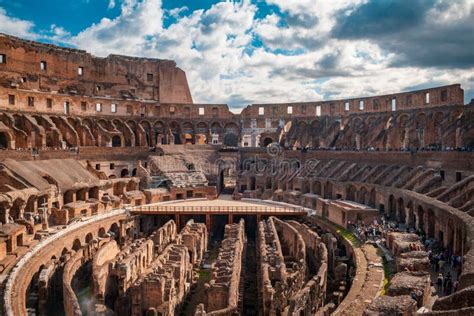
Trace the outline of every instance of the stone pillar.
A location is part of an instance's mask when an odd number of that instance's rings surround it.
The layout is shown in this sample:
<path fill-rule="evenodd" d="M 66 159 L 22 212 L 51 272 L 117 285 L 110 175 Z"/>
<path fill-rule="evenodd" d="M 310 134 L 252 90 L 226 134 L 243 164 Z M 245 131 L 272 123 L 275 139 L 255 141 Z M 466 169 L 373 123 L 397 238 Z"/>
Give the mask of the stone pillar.
<path fill-rule="evenodd" d="M 18 219 L 24 219 L 24 215 L 26 204 L 26 202 L 22 202 L 22 204 L 18 205 L 19 209 L 19 214 Z"/>
<path fill-rule="evenodd" d="M 181 220 L 179 213 L 176 213 L 175 216 L 175 220 L 178 233 L 181 229 L 180 226 L 181 228 L 181 224 L 180 220 Z"/>
<path fill-rule="evenodd" d="M 420 230 L 420 220 L 419 216 L 420 216 L 418 209 L 417 211 L 414 211 L 415 215 L 415 228 L 416 230 Z"/>
<path fill-rule="evenodd" d="M 206 228 L 208 232 L 211 232 L 212 224 L 211 214 L 207 213 L 206 214 Z"/>

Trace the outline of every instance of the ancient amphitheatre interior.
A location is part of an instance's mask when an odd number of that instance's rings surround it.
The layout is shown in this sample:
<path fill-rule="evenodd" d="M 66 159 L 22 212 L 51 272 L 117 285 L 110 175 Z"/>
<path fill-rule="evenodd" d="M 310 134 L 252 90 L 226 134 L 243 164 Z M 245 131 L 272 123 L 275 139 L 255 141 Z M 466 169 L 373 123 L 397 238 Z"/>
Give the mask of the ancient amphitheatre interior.
<path fill-rule="evenodd" d="M 2 34 L 0 38 L 0 289 L 3 315 L 413 315 L 474 315 L 474 104 L 464 104 L 463 89 L 457 84 L 410 92 L 334 101 L 251 105 L 235 115 L 224 104 L 194 104 L 185 74 L 173 61 L 112 55 L 102 59 L 82 51 L 28 41 Z M 445 279 L 440 287 L 436 284 L 440 271 Z"/>

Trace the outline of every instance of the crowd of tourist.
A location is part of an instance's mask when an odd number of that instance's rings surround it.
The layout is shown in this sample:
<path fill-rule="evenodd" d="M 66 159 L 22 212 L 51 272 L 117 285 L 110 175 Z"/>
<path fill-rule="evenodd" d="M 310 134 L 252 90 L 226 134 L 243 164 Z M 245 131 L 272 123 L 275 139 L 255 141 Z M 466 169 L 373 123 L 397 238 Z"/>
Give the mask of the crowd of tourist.
<path fill-rule="evenodd" d="M 453 253 L 450 249 L 446 249 L 436 240 L 426 238 L 421 230 L 416 231 L 412 229 L 408 231 L 419 235 L 423 246 L 418 243 L 409 244 L 412 251 L 426 251 L 430 262 L 431 274 L 435 277 L 432 284 L 436 286 L 438 295 L 449 295 L 457 291 L 459 282 L 457 277 L 461 274 L 462 262 L 462 257 Z M 358 223 L 350 223 L 348 227 L 349 231 L 353 233 L 361 242 L 383 242 L 386 235 L 390 232 L 407 231 L 400 229 L 396 221 L 391 221 L 387 218 L 382 216 L 379 220 L 370 224 Z M 417 297 L 419 293 L 412 292 L 412 297 Z"/>
<path fill-rule="evenodd" d="M 474 147 L 451 147 L 431 146 L 421 147 L 399 148 L 391 148 L 387 149 L 371 147 L 360 148 L 352 147 L 299 147 L 290 147 L 286 146 L 285 149 L 290 150 L 300 150 L 301 152 L 324 151 L 367 151 L 371 152 L 372 151 L 381 152 L 385 151 L 392 152 L 407 152 L 430 151 L 451 151 L 470 152 L 474 152 Z"/>

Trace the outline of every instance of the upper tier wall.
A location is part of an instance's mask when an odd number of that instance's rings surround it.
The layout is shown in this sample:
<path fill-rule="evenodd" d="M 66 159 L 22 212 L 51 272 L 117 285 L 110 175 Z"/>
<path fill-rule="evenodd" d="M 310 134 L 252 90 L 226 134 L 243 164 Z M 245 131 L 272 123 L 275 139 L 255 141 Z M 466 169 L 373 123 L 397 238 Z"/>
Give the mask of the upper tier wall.
<path fill-rule="evenodd" d="M 193 103 L 185 72 L 177 68 L 175 61 L 146 58 L 140 58 L 116 55 L 110 55 L 104 58 L 96 57 L 84 51 L 24 40 L 0 33 L 0 53 L 3 58 L 3 63 L 0 63 L 0 86 L 7 88 L 17 88 L 54 93 L 76 94 L 100 97 L 109 97 L 150 100 L 154 100 L 166 103 Z"/>
<path fill-rule="evenodd" d="M 271 104 L 254 104 L 250 105 L 242 111 L 243 118 L 279 118 L 302 117 L 333 116 L 341 116 L 351 114 L 356 114 L 376 112 L 386 112 L 443 106 L 448 105 L 459 105 L 464 104 L 464 91 L 458 83 L 452 85 L 444 86 L 421 90 L 384 95 L 336 100 L 312 102 L 302 102 Z"/>

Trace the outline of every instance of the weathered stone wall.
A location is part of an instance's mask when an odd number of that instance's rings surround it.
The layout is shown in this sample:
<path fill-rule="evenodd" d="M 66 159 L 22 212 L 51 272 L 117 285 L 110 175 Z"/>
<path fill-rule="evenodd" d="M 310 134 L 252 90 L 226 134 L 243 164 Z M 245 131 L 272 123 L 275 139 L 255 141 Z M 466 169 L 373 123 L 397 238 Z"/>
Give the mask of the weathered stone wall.
<path fill-rule="evenodd" d="M 410 110 L 448 105 L 459 105 L 464 104 L 464 93 L 459 84 L 452 85 L 420 90 L 386 95 L 325 101 L 266 104 L 252 104 L 243 110 L 242 115 L 245 118 L 258 118 L 256 119 L 269 118 L 275 119 L 282 118 L 305 117 L 313 118 L 317 116 L 339 116 L 354 114 L 381 112 L 390 112 L 396 110 Z M 321 107 L 319 115 L 316 112 L 317 105 Z M 392 107 L 392 100 L 395 100 L 395 108 Z M 429 94 L 429 102 L 427 102 L 426 94 Z M 363 108 L 360 107 L 360 101 L 363 101 Z M 346 103 L 349 103 L 349 107 L 346 111 Z M 263 113 L 259 112 L 259 108 L 263 108 Z M 290 114 L 288 107 L 292 107 Z"/>
<path fill-rule="evenodd" d="M 279 314 L 284 315 L 293 315 L 302 313 L 306 315 L 314 314 L 325 304 L 328 266 L 328 254 L 327 249 L 319 236 L 305 225 L 293 221 L 287 222 L 272 217 L 267 221 L 259 222 L 257 241 L 259 272 L 258 281 L 262 292 L 260 305 L 263 315 Z"/>
<path fill-rule="evenodd" d="M 206 313 L 202 310 L 198 311 L 203 315 L 214 315 L 231 316 L 238 312 L 238 303 L 240 294 L 240 286 L 242 266 L 242 262 L 246 245 L 245 226 L 243 218 L 238 224 L 229 224 L 225 226 L 225 233 L 219 251 L 218 257 L 212 268 L 212 275 L 211 280 L 206 291 L 207 301 L 205 307 Z"/>
<path fill-rule="evenodd" d="M 200 265 L 207 247 L 207 230 L 205 224 L 188 221 L 185 226 L 177 236 L 174 221 L 170 221 L 156 233 L 150 237 L 155 243 L 155 257 L 149 268 L 142 272 L 140 277 L 133 285 L 127 295 L 130 301 L 130 315 L 139 316 L 149 312 L 156 312 L 162 315 L 175 315 L 179 313 L 179 309 L 190 289 L 190 285 L 194 283 L 197 278 L 194 274 L 193 269 L 198 268 Z M 123 309 L 119 312 L 125 315 Z"/>
<path fill-rule="evenodd" d="M 109 263 L 117 256 L 120 251 L 119 246 L 115 240 L 112 240 L 99 248 L 92 261 L 92 291 L 97 301 L 103 304 L 105 295 L 106 287 L 106 282 L 109 275 Z"/>
<path fill-rule="evenodd" d="M 0 80 L 3 87 L 24 89 L 29 90 L 35 89 L 42 92 L 74 95 L 78 94 L 101 97 L 110 96 L 119 99 L 124 98 L 154 100 L 163 102 L 192 103 L 192 100 L 185 73 L 177 67 L 175 61 L 113 55 L 103 58 L 96 57 L 84 51 L 24 40 L 3 34 L 0 34 L 0 52 L 6 56 L 6 62 L 0 65 L 2 73 Z"/>
<path fill-rule="evenodd" d="M 71 285 L 71 283 L 75 273 L 77 272 L 83 263 L 84 257 L 84 253 L 81 249 L 71 256 L 64 266 L 62 283 L 63 281 L 63 299 L 64 311 L 66 316 L 73 316 L 82 315 L 79 303 L 75 293 Z"/>

